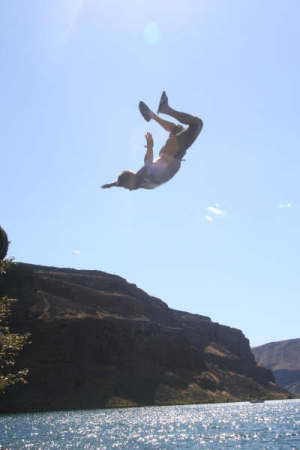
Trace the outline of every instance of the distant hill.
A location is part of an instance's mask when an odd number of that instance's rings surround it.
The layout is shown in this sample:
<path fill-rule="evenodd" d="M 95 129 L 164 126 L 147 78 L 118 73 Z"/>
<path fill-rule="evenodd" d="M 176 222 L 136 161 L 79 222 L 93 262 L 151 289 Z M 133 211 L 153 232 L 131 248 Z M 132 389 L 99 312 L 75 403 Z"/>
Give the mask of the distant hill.
<path fill-rule="evenodd" d="M 215 323 L 208 317 L 172 309 L 160 299 L 155 298 L 118 276 L 99 271 L 70 269 L 39 266 L 18 263 L 12 266 L 6 275 L 0 276 L 0 297 L 5 295 L 20 300 L 15 303 L 10 325 L 12 330 L 19 332 L 30 331 L 32 344 L 24 348 L 19 357 L 18 364 L 29 369 L 28 384 L 13 386 L 0 400 L 0 412 L 18 412 L 127 406 L 223 402 L 236 400 L 289 398 L 288 392 L 276 384 L 272 372 L 268 369 L 258 366 L 251 351 L 248 340 L 240 330 Z"/>
<path fill-rule="evenodd" d="M 272 370 L 276 380 L 278 383 L 293 394 L 300 395 L 300 339 L 292 339 L 283 341 L 269 343 L 264 345 L 253 348 L 252 350 L 257 362 L 263 366 Z"/>

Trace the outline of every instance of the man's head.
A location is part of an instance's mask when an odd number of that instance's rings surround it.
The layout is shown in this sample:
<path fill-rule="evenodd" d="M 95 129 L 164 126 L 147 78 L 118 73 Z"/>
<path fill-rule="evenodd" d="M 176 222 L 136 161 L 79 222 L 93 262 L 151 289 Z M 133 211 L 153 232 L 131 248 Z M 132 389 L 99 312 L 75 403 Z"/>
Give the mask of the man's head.
<path fill-rule="evenodd" d="M 123 171 L 119 176 L 117 181 L 118 185 L 118 186 L 132 190 L 136 189 L 136 175 L 134 172 L 130 171 Z"/>
<path fill-rule="evenodd" d="M 136 189 L 136 176 L 135 172 L 129 171 L 124 171 L 119 175 L 118 180 L 112 183 L 110 183 L 102 185 L 102 188 L 106 188 L 105 189 L 113 187 L 123 187 L 127 189 L 132 190 Z"/>

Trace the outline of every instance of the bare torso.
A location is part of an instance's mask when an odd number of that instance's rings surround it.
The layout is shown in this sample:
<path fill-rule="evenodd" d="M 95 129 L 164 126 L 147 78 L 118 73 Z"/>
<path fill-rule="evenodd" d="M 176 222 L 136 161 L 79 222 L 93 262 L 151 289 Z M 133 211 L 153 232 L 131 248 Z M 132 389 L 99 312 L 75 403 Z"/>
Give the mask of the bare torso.
<path fill-rule="evenodd" d="M 151 162 L 146 162 L 144 166 L 137 172 L 137 187 L 139 188 L 152 189 L 166 182 L 172 178 L 177 172 L 180 168 L 181 164 L 180 160 L 174 158 L 167 155 L 163 155 Z"/>

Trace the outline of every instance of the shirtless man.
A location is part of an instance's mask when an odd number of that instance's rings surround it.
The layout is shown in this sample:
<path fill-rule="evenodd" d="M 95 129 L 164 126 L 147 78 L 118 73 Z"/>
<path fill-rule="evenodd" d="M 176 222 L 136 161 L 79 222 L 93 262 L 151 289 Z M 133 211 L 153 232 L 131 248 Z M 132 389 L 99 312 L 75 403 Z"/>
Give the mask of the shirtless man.
<path fill-rule="evenodd" d="M 150 110 L 144 102 L 139 102 L 139 109 L 146 121 L 154 120 L 162 126 L 165 130 L 169 132 L 169 137 L 160 151 L 158 158 L 154 160 L 153 153 L 153 139 L 151 133 L 146 133 L 146 146 L 147 150 L 144 159 L 144 165 L 138 172 L 128 171 L 123 171 L 115 182 L 103 185 L 102 188 L 121 187 L 131 190 L 135 190 L 140 188 L 149 189 L 155 188 L 171 179 L 178 171 L 181 165 L 181 161 L 185 154 L 187 149 L 192 145 L 202 129 L 203 123 L 200 118 L 181 112 L 179 112 L 171 108 L 168 103 L 168 98 L 165 92 L 162 93 L 158 110 L 158 114 L 163 113 L 169 115 L 188 127 L 186 128 L 163 119 Z"/>

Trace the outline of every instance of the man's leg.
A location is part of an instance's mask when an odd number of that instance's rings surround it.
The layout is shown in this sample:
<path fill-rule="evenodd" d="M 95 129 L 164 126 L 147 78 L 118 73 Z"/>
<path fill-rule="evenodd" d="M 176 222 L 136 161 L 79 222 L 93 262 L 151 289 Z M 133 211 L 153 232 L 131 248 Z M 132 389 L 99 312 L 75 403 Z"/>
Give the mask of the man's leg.
<path fill-rule="evenodd" d="M 153 112 L 151 110 L 151 119 L 155 120 L 157 123 L 161 125 L 164 129 L 170 133 L 174 131 L 174 130 L 177 126 L 176 124 L 161 118 Z"/>
<path fill-rule="evenodd" d="M 184 131 L 178 134 L 177 139 L 178 147 L 178 151 L 175 158 L 182 159 L 185 154 L 187 149 L 191 146 L 198 136 L 203 126 L 203 123 L 201 119 L 195 116 L 185 113 L 177 111 L 170 107 L 168 103 L 168 97 L 164 91 L 161 97 L 159 106 L 158 113 L 162 113 L 167 114 L 176 119 L 180 122 L 188 126 Z"/>
<path fill-rule="evenodd" d="M 177 111 L 170 107 L 168 103 L 168 98 L 165 92 L 163 92 L 160 102 L 158 110 L 158 113 L 163 113 L 168 115 L 176 119 L 180 122 L 187 125 L 197 125 L 199 128 L 199 132 L 200 132 L 203 125 L 203 123 L 201 119 L 195 116 L 182 112 Z"/>
<path fill-rule="evenodd" d="M 171 133 L 175 128 L 176 126 L 177 125 L 164 119 L 162 119 L 151 110 L 150 109 L 143 101 L 139 102 L 139 108 L 141 113 L 146 121 L 150 121 L 152 119 L 156 121 L 158 123 L 167 131 Z"/>

